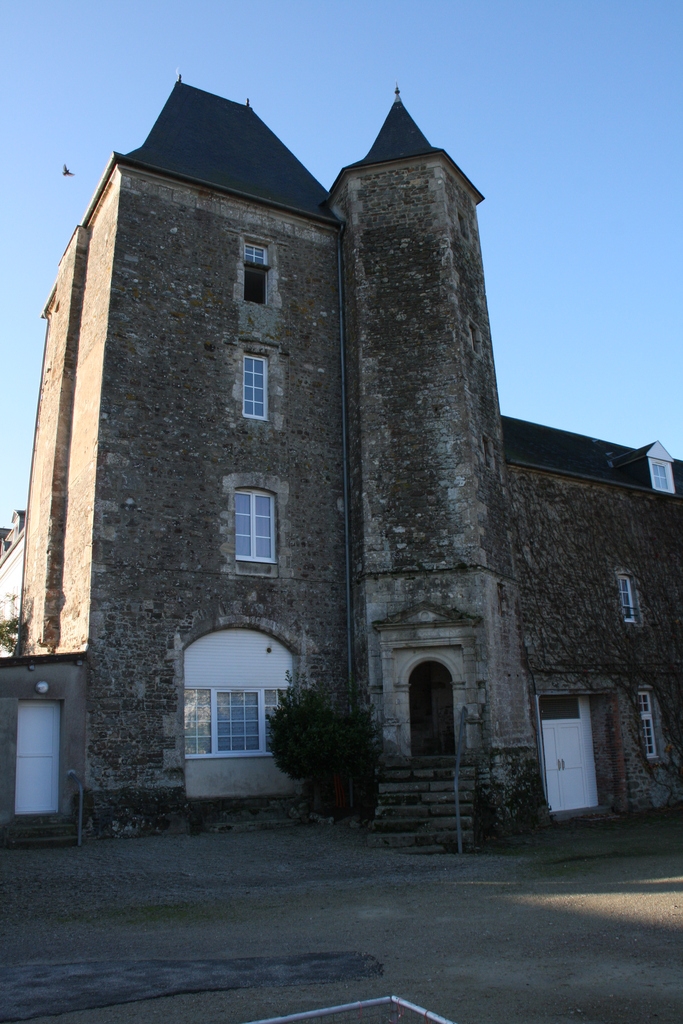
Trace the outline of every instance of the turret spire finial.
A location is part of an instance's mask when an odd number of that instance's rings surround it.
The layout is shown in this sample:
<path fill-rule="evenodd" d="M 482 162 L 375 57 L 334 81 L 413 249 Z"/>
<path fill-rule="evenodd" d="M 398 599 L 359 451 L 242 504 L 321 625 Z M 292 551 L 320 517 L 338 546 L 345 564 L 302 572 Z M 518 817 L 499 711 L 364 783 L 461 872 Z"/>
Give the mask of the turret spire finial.
<path fill-rule="evenodd" d="M 400 99 L 400 90 L 398 86 L 398 83 L 396 81 L 395 94 L 395 101 L 393 102 L 401 102 Z"/>

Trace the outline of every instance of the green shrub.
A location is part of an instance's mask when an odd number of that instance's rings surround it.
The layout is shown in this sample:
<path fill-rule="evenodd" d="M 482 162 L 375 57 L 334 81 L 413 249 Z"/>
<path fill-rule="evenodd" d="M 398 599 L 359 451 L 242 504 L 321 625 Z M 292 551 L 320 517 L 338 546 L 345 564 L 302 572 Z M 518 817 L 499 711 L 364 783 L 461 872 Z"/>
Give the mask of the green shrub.
<path fill-rule="evenodd" d="M 378 731 L 370 709 L 360 706 L 357 699 L 352 699 L 350 711 L 342 712 L 336 708 L 329 693 L 319 686 L 307 687 L 298 682 L 281 693 L 279 706 L 270 717 L 270 747 L 277 767 L 292 779 L 320 781 L 334 774 L 361 780 L 372 776 L 377 765 L 379 754 Z"/>
<path fill-rule="evenodd" d="M 0 649 L 5 650 L 8 654 L 13 654 L 16 646 L 18 635 L 18 617 L 8 619 L 0 619 Z"/>

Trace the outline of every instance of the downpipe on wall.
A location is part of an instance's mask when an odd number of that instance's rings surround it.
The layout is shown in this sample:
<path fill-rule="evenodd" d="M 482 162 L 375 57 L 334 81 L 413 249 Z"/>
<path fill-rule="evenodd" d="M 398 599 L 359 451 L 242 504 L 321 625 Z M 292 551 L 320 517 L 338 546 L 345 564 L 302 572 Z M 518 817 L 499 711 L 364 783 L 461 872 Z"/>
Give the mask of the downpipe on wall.
<path fill-rule="evenodd" d="M 337 238 L 338 290 L 339 314 L 340 379 L 341 387 L 343 484 L 344 526 L 345 566 L 346 618 L 347 654 L 347 679 L 349 710 L 351 710 L 351 692 L 353 676 L 353 648 L 351 590 L 350 514 L 349 505 L 349 479 L 348 456 L 347 417 L 346 363 L 343 273 L 343 262 L 342 239 L 346 224 L 342 220 Z M 354 807 L 353 779 L 349 776 L 349 806 Z"/>

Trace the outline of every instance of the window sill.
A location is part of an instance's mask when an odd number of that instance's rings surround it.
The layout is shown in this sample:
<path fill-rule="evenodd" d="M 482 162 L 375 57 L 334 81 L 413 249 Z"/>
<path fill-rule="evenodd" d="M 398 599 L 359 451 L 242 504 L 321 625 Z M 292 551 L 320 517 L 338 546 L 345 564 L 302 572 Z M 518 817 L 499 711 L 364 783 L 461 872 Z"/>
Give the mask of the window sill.
<path fill-rule="evenodd" d="M 271 752 L 249 751 L 230 751 L 211 754 L 184 754 L 186 760 L 205 760 L 228 759 L 261 758 L 272 758 L 273 756 Z"/>
<path fill-rule="evenodd" d="M 257 576 L 274 578 L 278 576 L 278 567 L 277 562 L 264 562 L 240 560 L 235 561 L 237 575 Z"/>

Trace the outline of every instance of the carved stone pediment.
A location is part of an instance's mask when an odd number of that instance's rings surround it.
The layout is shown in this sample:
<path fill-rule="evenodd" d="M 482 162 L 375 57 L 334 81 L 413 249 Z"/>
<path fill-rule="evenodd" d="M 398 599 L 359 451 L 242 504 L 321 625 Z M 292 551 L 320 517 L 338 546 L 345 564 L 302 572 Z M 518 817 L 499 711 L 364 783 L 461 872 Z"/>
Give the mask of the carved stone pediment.
<path fill-rule="evenodd" d="M 480 617 L 467 614 L 455 609 L 439 607 L 427 602 L 423 602 L 411 608 L 402 611 L 382 621 L 377 621 L 373 623 L 375 629 L 379 631 L 385 630 L 410 629 L 433 626 L 474 626 L 480 621 Z"/>

